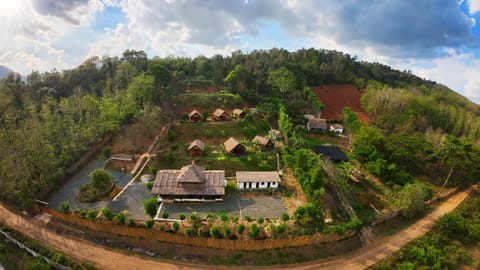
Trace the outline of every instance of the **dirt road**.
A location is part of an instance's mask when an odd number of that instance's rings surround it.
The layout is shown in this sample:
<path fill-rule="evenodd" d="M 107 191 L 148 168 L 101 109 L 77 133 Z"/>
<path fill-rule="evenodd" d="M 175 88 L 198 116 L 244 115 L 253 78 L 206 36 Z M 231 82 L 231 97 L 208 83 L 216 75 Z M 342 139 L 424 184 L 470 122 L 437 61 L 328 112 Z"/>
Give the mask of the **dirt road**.
<path fill-rule="evenodd" d="M 33 219 L 27 219 L 12 212 L 0 204 L 0 222 L 38 241 L 44 245 L 81 261 L 88 262 L 102 269 L 204 269 L 208 268 L 219 269 L 232 269 L 228 268 L 202 265 L 184 264 L 180 262 L 164 262 L 141 257 L 128 253 L 113 250 L 78 239 L 58 234 L 48 228 L 40 222 Z M 407 228 L 391 236 L 375 240 L 373 244 L 362 248 L 351 253 L 325 260 L 315 261 L 302 264 L 273 267 L 275 269 L 295 269 L 299 270 L 314 269 L 363 269 L 390 255 L 415 238 L 428 232 L 439 218 L 454 209 L 468 196 L 468 192 L 459 192 L 443 203 L 436 209 L 424 218 Z"/>

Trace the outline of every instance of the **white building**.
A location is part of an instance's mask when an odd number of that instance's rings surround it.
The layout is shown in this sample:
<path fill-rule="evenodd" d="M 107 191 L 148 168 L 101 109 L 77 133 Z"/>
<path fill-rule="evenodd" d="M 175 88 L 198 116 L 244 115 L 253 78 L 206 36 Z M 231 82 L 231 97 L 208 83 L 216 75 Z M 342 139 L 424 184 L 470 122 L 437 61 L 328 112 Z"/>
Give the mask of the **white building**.
<path fill-rule="evenodd" d="M 344 129 L 343 125 L 339 124 L 333 124 L 331 125 L 330 126 L 330 131 L 333 131 L 335 133 L 342 134 Z"/>
<path fill-rule="evenodd" d="M 279 184 L 281 180 L 277 172 L 275 171 L 237 171 L 236 173 L 237 185 L 240 190 L 247 189 L 265 189 L 270 188 L 274 189 L 278 188 Z"/>

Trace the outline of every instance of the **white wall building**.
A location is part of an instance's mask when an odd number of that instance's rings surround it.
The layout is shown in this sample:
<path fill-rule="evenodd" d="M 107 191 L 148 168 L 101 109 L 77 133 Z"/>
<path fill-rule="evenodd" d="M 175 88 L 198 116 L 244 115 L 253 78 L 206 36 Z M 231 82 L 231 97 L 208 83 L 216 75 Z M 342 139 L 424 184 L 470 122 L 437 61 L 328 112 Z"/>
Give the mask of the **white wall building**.
<path fill-rule="evenodd" d="M 275 171 L 237 171 L 236 173 L 237 185 L 240 190 L 247 189 L 265 189 L 270 188 L 274 189 L 278 188 L 279 184 L 281 180 L 277 172 Z"/>

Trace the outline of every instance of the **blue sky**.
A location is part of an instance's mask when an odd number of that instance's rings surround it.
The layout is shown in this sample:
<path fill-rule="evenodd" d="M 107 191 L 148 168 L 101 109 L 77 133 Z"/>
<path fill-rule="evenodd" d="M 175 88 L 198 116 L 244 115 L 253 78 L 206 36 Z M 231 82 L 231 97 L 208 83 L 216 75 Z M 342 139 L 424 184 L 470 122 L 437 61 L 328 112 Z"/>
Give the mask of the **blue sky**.
<path fill-rule="evenodd" d="M 75 67 L 91 56 L 119 56 L 126 49 L 145 50 L 149 56 L 189 56 L 222 54 L 227 55 L 236 50 L 249 51 L 256 49 L 284 48 L 290 50 L 310 47 L 339 50 L 357 56 L 362 60 L 380 62 L 401 70 L 410 70 L 421 77 L 437 81 L 466 96 L 473 101 L 480 103 L 480 0 L 391 0 L 387 1 L 365 0 L 233 0 L 227 1 L 211 0 L 0 0 L 0 32 L 0 63 L 26 75 L 33 70 L 45 71 Z"/>

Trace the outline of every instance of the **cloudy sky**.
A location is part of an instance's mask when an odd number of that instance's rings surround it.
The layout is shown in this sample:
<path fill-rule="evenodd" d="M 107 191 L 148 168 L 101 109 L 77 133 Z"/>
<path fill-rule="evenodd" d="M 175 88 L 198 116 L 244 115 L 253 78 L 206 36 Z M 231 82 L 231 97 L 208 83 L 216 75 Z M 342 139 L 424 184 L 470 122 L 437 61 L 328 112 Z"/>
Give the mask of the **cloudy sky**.
<path fill-rule="evenodd" d="M 409 70 L 422 77 L 442 83 L 480 104 L 480 21 L 480 0 L 316 0 L 0 0 L 0 63 L 22 74 L 29 74 L 32 70 L 47 71 L 55 68 L 60 70 L 76 66 L 89 56 L 120 55 L 126 49 L 145 50 L 150 57 L 172 55 L 193 57 L 199 55 L 229 54 L 238 49 L 247 52 L 256 49 L 266 49 L 280 47 L 290 50 L 313 47 L 340 50 L 368 61 L 380 62 L 402 70 Z"/>

